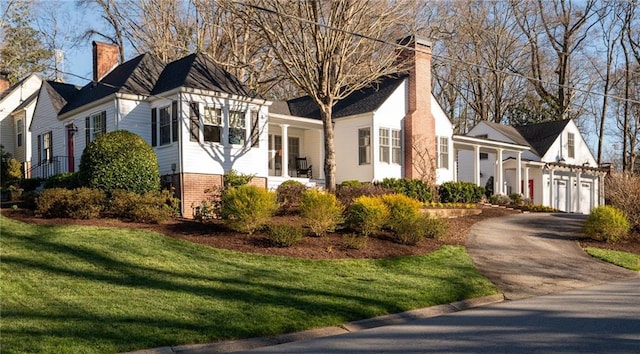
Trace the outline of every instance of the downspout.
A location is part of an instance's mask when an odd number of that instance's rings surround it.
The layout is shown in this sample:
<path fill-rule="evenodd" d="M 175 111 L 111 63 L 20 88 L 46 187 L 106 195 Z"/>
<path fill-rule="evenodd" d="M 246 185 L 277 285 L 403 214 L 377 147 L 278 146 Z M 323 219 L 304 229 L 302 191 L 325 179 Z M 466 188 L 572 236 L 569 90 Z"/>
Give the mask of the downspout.
<path fill-rule="evenodd" d="M 178 174 L 180 182 L 180 197 L 181 201 L 180 204 L 181 214 L 184 218 L 185 212 L 184 197 L 184 183 L 183 160 L 182 156 L 183 150 L 183 136 L 182 132 L 183 118 L 182 96 L 180 90 L 178 93 L 178 120 L 179 124 L 178 129 L 179 130 L 178 137 L 179 137 L 178 144 L 179 151 L 178 152 L 178 163 L 179 167 Z M 172 177 L 173 180 L 173 174 Z"/>

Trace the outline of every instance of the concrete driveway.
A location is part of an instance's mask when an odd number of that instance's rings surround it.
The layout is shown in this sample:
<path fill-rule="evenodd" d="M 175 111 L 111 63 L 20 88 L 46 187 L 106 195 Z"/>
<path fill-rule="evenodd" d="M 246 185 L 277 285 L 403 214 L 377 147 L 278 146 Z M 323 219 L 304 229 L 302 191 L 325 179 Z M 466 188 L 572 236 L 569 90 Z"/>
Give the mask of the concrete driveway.
<path fill-rule="evenodd" d="M 530 213 L 532 214 L 516 214 L 504 217 L 487 219 L 474 225 L 471 229 L 467 239 L 467 249 L 478 269 L 504 293 L 506 299 L 518 299 L 554 293 L 627 278 L 638 274 L 595 259 L 589 256 L 579 247 L 577 239 L 583 236 L 580 231 L 586 217 L 582 215 L 570 214 Z"/>

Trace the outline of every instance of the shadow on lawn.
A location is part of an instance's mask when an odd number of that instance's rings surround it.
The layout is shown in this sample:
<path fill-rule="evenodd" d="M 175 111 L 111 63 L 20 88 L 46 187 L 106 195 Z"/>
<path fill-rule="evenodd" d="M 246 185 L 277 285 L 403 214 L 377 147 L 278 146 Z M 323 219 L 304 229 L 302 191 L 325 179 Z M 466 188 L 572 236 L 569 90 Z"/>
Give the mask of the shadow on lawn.
<path fill-rule="evenodd" d="M 3 336 L 16 339 L 28 337 L 38 346 L 40 341 L 64 342 L 68 340 L 91 343 L 103 343 L 106 351 L 116 350 L 121 351 L 150 347 L 285 333 L 318 323 L 322 325 L 342 323 L 386 313 L 399 312 L 410 309 L 395 299 L 386 301 L 369 295 L 367 291 L 370 280 L 336 276 L 332 280 L 335 286 L 321 290 L 298 279 L 294 282 L 287 281 L 290 275 L 298 270 L 285 268 L 296 264 L 277 264 L 279 271 L 264 267 L 262 262 L 238 263 L 219 257 L 215 259 L 217 265 L 229 274 L 218 276 L 154 268 L 122 260 L 118 253 L 104 252 L 81 246 L 55 242 L 55 234 L 64 233 L 65 229 L 47 228 L 44 235 L 22 236 L 11 231 L 3 232 L 3 239 L 31 251 L 69 261 L 56 264 L 46 261 L 52 257 L 35 258 L 7 255 L 1 257 L 5 267 L 23 270 L 36 270 L 55 277 L 63 277 L 110 285 L 95 287 L 98 291 L 121 292 L 123 298 L 130 297 L 128 288 L 139 290 L 162 290 L 179 299 L 183 296 L 194 296 L 200 305 L 174 307 L 160 302 L 169 311 L 182 311 L 186 313 L 157 313 L 140 315 L 136 308 L 129 312 L 124 308 L 122 315 L 110 315 L 108 309 L 102 309 L 99 298 L 87 309 L 81 304 L 53 296 L 33 300 L 45 303 L 46 312 L 33 309 L 28 303 L 24 306 L 3 305 Z M 474 289 L 466 283 L 456 282 L 446 286 L 456 288 L 455 299 L 437 298 L 436 303 L 468 298 Z M 384 260 L 385 267 L 403 267 L 404 258 Z M 214 256 L 208 258 L 194 254 L 189 256 L 194 261 L 210 262 Z M 237 311 L 218 306 L 220 301 L 237 306 Z M 433 276 L 439 282 L 446 283 L 451 279 Z M 157 299 L 150 298 L 131 300 L 153 302 Z M 34 322 L 43 321 L 40 325 L 20 325 Z M 360 291 L 343 291 L 343 288 L 356 288 Z M 89 296 L 101 297 L 101 292 Z M 290 322 L 285 316 L 294 316 Z M 122 252 L 137 252 L 133 249 Z"/>

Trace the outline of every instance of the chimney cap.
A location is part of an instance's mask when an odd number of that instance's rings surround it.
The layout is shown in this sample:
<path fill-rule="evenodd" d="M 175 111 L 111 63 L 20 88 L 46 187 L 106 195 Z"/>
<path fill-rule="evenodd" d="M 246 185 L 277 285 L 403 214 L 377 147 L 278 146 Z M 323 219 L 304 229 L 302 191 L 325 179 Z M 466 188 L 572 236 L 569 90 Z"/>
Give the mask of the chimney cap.
<path fill-rule="evenodd" d="M 404 37 L 398 40 L 397 41 L 398 44 L 405 46 L 425 46 L 429 48 L 433 47 L 432 46 L 432 41 L 424 37 L 412 34 Z"/>

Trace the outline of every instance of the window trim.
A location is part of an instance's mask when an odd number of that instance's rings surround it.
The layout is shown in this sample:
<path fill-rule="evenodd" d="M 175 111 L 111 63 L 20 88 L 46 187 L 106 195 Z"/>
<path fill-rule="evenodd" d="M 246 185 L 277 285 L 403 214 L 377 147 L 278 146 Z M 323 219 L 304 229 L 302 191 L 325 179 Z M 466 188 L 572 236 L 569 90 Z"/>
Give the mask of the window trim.
<path fill-rule="evenodd" d="M 570 158 L 575 158 L 575 134 L 573 133 L 568 133 L 567 136 L 567 157 Z"/>
<path fill-rule="evenodd" d="M 106 134 L 106 124 L 107 126 L 106 117 L 106 110 L 104 110 L 91 114 L 85 118 L 85 142 L 87 146 L 101 135 Z"/>
<path fill-rule="evenodd" d="M 52 161 L 53 155 L 52 156 L 53 146 L 52 131 L 50 131 L 45 133 L 38 135 L 37 139 L 38 145 L 38 164 L 46 163 L 50 163 Z M 45 144 L 48 136 L 48 149 Z"/>
<path fill-rule="evenodd" d="M 379 157 L 379 161 L 383 163 L 387 163 L 387 164 L 391 163 L 391 145 L 390 128 L 378 128 Z"/>
<path fill-rule="evenodd" d="M 172 143 L 172 133 L 171 131 L 172 125 L 171 108 L 171 104 L 167 105 L 158 107 L 158 145 L 161 146 L 168 145 Z M 166 110 L 165 122 L 163 124 L 163 114 Z M 163 128 L 167 130 L 163 131 Z M 163 135 L 166 134 L 166 136 Z"/>
<path fill-rule="evenodd" d="M 224 135 L 223 131 L 224 127 L 224 112 L 222 108 L 218 106 L 214 105 L 206 105 L 204 108 L 202 117 L 203 141 L 204 142 L 221 144 L 224 140 Z M 208 126 L 211 127 L 218 127 L 218 141 L 214 140 L 207 140 L 207 135 L 206 131 Z M 208 116 L 208 111 L 219 112 L 218 119 L 218 124 L 208 124 L 207 120 Z"/>
<path fill-rule="evenodd" d="M 371 127 L 364 127 L 358 129 L 358 159 L 359 165 L 371 165 Z M 361 140 L 365 137 L 366 141 Z M 365 133 L 367 135 L 362 135 L 361 133 Z"/>
<path fill-rule="evenodd" d="M 247 140 L 247 118 L 246 120 L 247 109 L 243 110 L 241 108 L 237 109 L 228 109 L 228 135 L 227 140 L 229 145 L 242 145 L 246 144 Z M 241 137 L 239 141 L 234 140 L 237 136 Z M 236 120 L 240 120 L 242 124 L 237 124 Z M 241 134 L 237 134 L 241 131 Z M 232 116 L 236 115 L 235 118 Z"/>
<path fill-rule="evenodd" d="M 23 145 L 24 131 L 24 123 L 23 118 L 20 118 L 16 120 L 16 143 L 17 147 L 22 147 Z"/>
<path fill-rule="evenodd" d="M 449 148 L 449 137 L 445 136 L 438 136 L 438 164 L 437 168 L 444 169 L 449 169 L 449 153 L 450 155 Z M 447 147 L 444 150 L 443 147 Z"/>
<path fill-rule="evenodd" d="M 391 163 L 401 165 L 402 163 L 402 131 L 399 129 L 390 129 L 391 133 Z M 394 137 L 394 133 L 397 133 L 398 137 L 396 138 Z M 397 146 L 393 143 L 397 140 Z M 395 155 L 397 151 L 397 156 Z"/>

